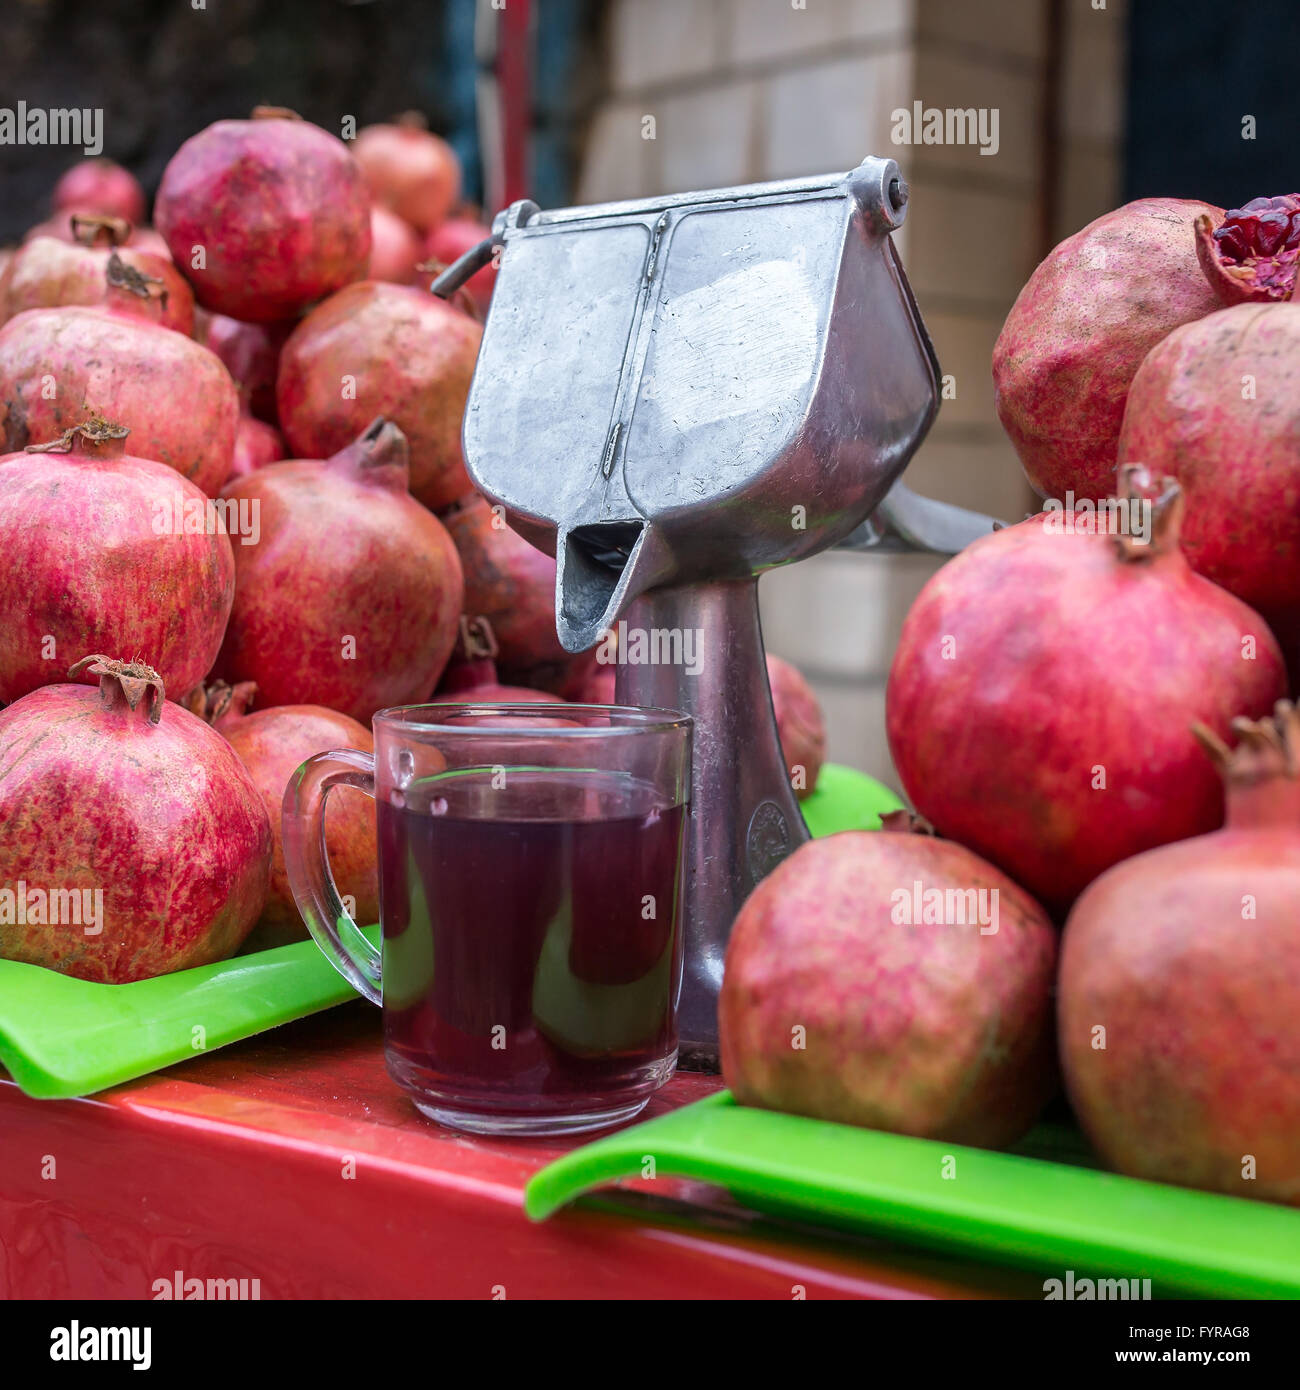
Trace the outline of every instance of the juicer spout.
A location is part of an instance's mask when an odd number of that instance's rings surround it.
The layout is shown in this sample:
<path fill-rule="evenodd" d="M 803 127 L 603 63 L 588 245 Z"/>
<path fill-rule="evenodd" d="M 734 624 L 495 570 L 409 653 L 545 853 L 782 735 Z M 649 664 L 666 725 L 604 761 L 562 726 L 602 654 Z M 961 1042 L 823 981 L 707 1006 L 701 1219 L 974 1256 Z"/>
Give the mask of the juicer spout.
<path fill-rule="evenodd" d="M 605 631 L 613 628 L 625 605 L 663 579 L 666 569 L 657 531 L 641 520 L 589 523 L 569 528 L 561 527 L 557 536 L 556 615 L 557 633 L 563 649 L 575 654 L 593 647 Z"/>

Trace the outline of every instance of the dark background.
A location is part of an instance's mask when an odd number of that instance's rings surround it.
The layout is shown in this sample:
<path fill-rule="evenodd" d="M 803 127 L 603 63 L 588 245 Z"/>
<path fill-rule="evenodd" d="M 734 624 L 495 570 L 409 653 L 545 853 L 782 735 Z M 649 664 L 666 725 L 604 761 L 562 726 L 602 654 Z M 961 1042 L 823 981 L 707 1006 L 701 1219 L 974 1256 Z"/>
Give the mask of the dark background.
<path fill-rule="evenodd" d="M 1235 207 L 1255 196 L 1295 192 L 1300 186 L 1300 0 L 1254 0 L 1248 5 L 1222 0 L 1130 0 L 1130 61 L 1125 156 L 1125 198 L 1166 195 L 1199 198 L 1224 207 Z M 1256 139 L 1242 139 L 1242 118 L 1256 117 Z"/>
<path fill-rule="evenodd" d="M 132 168 L 152 196 L 165 164 L 182 141 L 216 119 L 246 116 L 258 103 L 289 107 L 337 135 L 343 115 L 355 115 L 358 127 L 416 108 L 455 146 L 465 168 L 465 194 L 472 202 L 482 199 L 475 109 L 474 0 L 206 0 L 206 9 L 194 10 L 189 0 L 0 0 L 0 106 L 104 108 L 104 155 Z M 533 185 L 545 206 L 568 202 L 587 107 L 598 90 L 600 0 L 544 0 L 534 79 Z M 83 156 L 80 149 L 0 145 L 0 244 L 12 243 L 44 216 L 57 175 Z"/>

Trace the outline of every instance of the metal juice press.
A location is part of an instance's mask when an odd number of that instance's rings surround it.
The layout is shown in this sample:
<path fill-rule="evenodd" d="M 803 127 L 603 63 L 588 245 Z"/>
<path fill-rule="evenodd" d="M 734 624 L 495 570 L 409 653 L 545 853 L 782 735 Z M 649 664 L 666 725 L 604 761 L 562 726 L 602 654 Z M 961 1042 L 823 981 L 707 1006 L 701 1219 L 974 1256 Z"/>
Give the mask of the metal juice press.
<path fill-rule="evenodd" d="M 617 703 L 676 708 L 694 716 L 695 734 L 684 905 L 685 965 L 680 1016 L 681 1056 L 686 1065 L 717 1065 L 716 1005 L 728 932 L 745 896 L 808 835 L 780 752 L 766 675 L 757 596 L 758 575 L 836 544 L 955 550 L 988 527 L 989 520 L 891 488 L 928 429 L 938 404 L 938 365 L 890 235 L 904 220 L 908 191 L 894 160 L 869 158 L 844 173 L 549 212 L 519 201 L 497 216 L 491 237 L 441 275 L 432 289 L 446 295 L 493 255 L 499 272 L 464 418 L 463 450 L 472 479 L 521 535 L 557 559 L 556 626 L 564 650 L 581 653 L 611 629 L 670 659 L 617 665 Z"/>

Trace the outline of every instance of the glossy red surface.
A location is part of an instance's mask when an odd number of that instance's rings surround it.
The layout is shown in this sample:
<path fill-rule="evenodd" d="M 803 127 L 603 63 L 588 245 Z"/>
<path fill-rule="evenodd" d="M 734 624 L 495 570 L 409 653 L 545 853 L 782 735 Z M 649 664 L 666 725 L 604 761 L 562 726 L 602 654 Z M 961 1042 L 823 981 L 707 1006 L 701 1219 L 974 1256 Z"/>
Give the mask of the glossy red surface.
<path fill-rule="evenodd" d="M 1020 1276 L 965 1266 L 888 1246 L 783 1228 L 735 1207 L 718 1189 L 666 1180 L 613 1191 L 538 1226 L 522 1214 L 522 1187 L 531 1174 L 574 1142 L 493 1140 L 456 1135 L 420 1117 L 383 1071 L 378 1012 L 359 1001 L 83 1101 L 33 1101 L 0 1074 L 0 1298 L 150 1298 L 159 1279 L 259 1279 L 262 1298 L 795 1298 L 977 1297 L 1031 1292 Z M 645 1117 L 715 1090 L 718 1080 L 680 1073 L 652 1103 Z"/>

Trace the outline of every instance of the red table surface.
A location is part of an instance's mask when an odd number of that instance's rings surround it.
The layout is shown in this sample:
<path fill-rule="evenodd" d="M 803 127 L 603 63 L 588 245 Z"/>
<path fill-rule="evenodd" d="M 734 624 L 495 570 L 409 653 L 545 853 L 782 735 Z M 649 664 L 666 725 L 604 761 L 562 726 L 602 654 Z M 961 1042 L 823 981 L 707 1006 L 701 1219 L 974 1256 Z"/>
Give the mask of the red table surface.
<path fill-rule="evenodd" d="M 1031 1281 L 1009 1271 L 981 1268 L 902 1247 L 784 1226 L 739 1208 L 720 1189 L 668 1180 L 619 1188 L 537 1225 L 522 1214 L 522 1189 L 533 1172 L 577 1142 L 497 1140 L 460 1136 L 420 1117 L 384 1071 L 377 1010 L 357 1002 L 81 1101 L 32 1101 L 0 1072 L 0 1298 L 152 1298 L 156 1279 L 257 1279 L 261 1298 L 898 1298 L 1035 1296 Z M 643 1118 L 711 1093 L 720 1081 L 681 1072 L 650 1105 Z"/>

